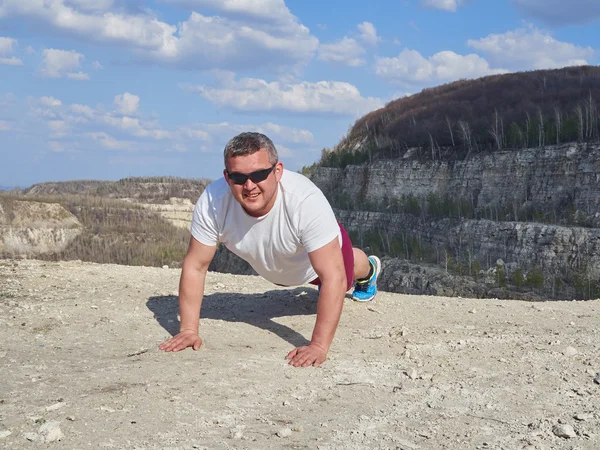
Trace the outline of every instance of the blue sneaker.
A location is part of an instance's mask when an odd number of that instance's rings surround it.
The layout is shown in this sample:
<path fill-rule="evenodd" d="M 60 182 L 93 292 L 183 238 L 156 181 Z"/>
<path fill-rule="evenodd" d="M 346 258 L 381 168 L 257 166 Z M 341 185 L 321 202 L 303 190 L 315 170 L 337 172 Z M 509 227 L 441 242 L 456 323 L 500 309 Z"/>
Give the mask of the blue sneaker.
<path fill-rule="evenodd" d="M 361 282 L 355 281 L 352 297 L 353 301 L 366 302 L 373 300 L 377 292 L 377 279 L 381 269 L 381 262 L 377 256 L 371 255 L 368 258 L 374 270 L 372 275 L 369 280 Z"/>

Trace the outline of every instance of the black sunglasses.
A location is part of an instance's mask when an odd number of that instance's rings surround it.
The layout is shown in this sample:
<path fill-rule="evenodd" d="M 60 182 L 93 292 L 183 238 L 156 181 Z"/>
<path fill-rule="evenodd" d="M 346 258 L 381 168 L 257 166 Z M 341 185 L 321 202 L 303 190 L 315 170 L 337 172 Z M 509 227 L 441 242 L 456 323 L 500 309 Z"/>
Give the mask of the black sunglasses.
<path fill-rule="evenodd" d="M 231 173 L 227 171 L 227 176 L 234 184 L 239 185 L 244 185 L 249 178 L 254 184 L 259 183 L 263 181 L 268 177 L 275 167 L 276 167 L 277 163 L 275 163 L 272 167 L 265 169 L 260 170 L 247 174 L 240 173 L 236 172 Z"/>

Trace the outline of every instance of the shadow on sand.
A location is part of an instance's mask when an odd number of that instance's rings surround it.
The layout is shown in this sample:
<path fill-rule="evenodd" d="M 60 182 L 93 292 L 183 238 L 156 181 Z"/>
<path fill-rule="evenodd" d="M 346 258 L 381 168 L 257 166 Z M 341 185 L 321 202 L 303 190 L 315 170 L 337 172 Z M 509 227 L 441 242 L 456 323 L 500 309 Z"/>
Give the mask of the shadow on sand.
<path fill-rule="evenodd" d="M 306 345 L 310 342 L 299 333 L 284 325 L 275 322 L 273 318 L 287 316 L 316 314 L 318 295 L 315 289 L 298 287 L 290 290 L 274 290 L 263 293 L 257 294 L 215 293 L 204 296 L 200 317 L 204 319 L 215 319 L 233 322 L 243 322 L 272 332 L 295 347 Z M 173 336 L 179 332 L 179 324 L 178 315 L 179 309 L 177 296 L 156 296 L 149 298 L 146 304 L 160 325 Z"/>

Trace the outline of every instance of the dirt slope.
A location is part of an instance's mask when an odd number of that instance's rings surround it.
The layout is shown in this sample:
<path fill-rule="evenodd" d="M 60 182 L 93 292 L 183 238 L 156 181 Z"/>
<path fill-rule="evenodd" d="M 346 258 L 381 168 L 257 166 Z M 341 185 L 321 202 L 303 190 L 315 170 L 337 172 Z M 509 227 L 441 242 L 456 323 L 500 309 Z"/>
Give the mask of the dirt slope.
<path fill-rule="evenodd" d="M 8 198 L 0 198 L 0 254 L 11 256 L 24 255 L 30 256 L 45 253 L 54 253 L 62 250 L 81 233 L 81 225 L 75 216 L 58 203 L 50 203 L 16 200 Z"/>
<path fill-rule="evenodd" d="M 593 381 L 600 369 L 599 301 L 542 303 L 416 296 L 382 293 L 370 305 L 347 302 L 329 359 L 321 368 L 295 369 L 286 364 L 283 357 L 293 346 L 305 343 L 312 330 L 317 296 L 312 286 L 288 290 L 271 285 L 259 278 L 210 273 L 201 329 L 205 344 L 199 352 L 161 353 L 156 346 L 178 328 L 176 296 L 179 270 L 66 262 L 4 261 L 0 261 L 0 448 L 15 449 L 39 448 L 68 449 L 97 448 L 137 449 L 250 448 L 362 449 L 366 448 L 437 449 L 600 449 L 600 385 Z"/>

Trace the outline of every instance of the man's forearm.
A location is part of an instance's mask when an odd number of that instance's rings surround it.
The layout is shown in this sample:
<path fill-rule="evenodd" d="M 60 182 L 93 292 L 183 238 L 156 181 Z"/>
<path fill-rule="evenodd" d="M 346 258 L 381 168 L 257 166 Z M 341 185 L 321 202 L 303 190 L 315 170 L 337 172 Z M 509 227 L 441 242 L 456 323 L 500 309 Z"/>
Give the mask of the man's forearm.
<path fill-rule="evenodd" d="M 199 326 L 200 311 L 203 298 L 204 288 L 206 275 L 206 271 L 201 271 L 194 268 L 192 269 L 183 267 L 179 287 L 180 331 L 187 330 L 198 332 Z"/>
<path fill-rule="evenodd" d="M 321 347 L 328 352 L 332 342 L 342 313 L 345 290 L 345 280 L 340 283 L 325 283 L 322 285 L 317 306 L 317 317 L 312 337 L 311 342 Z"/>

